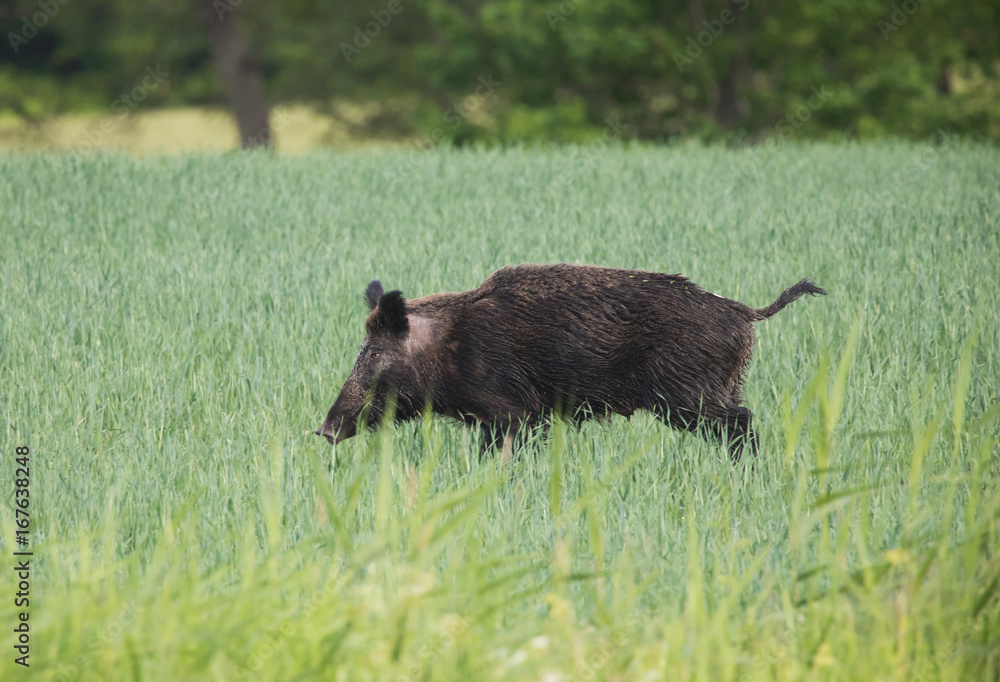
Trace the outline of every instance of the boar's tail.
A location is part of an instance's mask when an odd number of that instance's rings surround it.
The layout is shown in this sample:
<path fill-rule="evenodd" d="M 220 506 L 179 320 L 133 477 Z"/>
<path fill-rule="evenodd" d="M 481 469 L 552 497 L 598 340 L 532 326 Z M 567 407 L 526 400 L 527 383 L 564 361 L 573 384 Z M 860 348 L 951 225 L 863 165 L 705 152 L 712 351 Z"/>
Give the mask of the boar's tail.
<path fill-rule="evenodd" d="M 817 286 L 807 279 L 804 279 L 785 290 L 773 303 L 763 308 L 751 309 L 752 314 L 754 321 L 758 321 L 766 319 L 776 314 L 789 304 L 806 294 L 817 295 L 826 295 L 827 291 Z"/>

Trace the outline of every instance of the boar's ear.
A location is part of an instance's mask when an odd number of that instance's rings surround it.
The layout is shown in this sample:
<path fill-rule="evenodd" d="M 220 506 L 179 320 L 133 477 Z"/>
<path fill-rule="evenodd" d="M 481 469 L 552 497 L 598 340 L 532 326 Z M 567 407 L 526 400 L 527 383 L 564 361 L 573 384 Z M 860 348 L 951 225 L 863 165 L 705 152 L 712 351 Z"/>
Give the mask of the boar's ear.
<path fill-rule="evenodd" d="M 405 302 L 401 291 L 395 290 L 387 293 L 382 296 L 374 313 L 374 329 L 386 332 L 398 337 L 404 336 L 409 331 L 409 325 Z"/>
<path fill-rule="evenodd" d="M 383 295 L 383 288 L 379 280 L 374 280 L 370 282 L 365 291 L 365 297 L 368 304 L 369 310 L 373 310 L 378 305 L 379 301 Z"/>

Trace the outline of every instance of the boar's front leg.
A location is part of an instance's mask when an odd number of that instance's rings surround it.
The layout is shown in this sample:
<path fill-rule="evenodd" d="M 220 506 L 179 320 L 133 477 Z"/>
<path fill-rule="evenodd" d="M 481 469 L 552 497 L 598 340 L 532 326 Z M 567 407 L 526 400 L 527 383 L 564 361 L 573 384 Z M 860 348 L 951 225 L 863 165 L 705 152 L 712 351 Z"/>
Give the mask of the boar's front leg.
<path fill-rule="evenodd" d="M 495 450 L 505 439 L 505 435 L 497 424 L 483 422 L 480 426 L 482 435 L 480 455 L 480 461 L 484 460 L 488 454 Z"/>
<path fill-rule="evenodd" d="M 512 458 L 515 441 L 519 430 L 514 422 L 498 422 L 488 423 L 484 422 L 481 427 L 483 436 L 480 457 L 482 462 L 488 454 L 500 449 L 502 453 L 502 460 L 504 464 Z"/>
<path fill-rule="evenodd" d="M 483 444 L 481 452 L 481 461 L 490 451 L 501 450 L 503 463 L 509 461 L 513 456 L 514 450 L 522 446 L 535 428 L 541 425 L 543 429 L 548 427 L 548 420 L 543 418 L 539 415 L 528 412 L 516 417 L 508 416 L 492 421 L 482 421 Z"/>

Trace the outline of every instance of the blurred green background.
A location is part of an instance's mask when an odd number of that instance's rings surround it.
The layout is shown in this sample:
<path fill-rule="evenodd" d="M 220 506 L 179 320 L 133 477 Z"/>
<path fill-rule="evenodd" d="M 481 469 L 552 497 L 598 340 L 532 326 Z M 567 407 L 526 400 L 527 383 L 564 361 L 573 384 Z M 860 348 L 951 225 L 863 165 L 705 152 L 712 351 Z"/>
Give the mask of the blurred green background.
<path fill-rule="evenodd" d="M 222 148 L 274 143 L 282 151 L 400 142 L 417 145 L 536 142 L 581 143 L 600 137 L 660 141 L 691 137 L 753 143 L 768 139 L 864 139 L 888 135 L 929 139 L 944 132 L 1000 141 L 1000 3 L 990 0 L 957 3 L 944 0 L 785 2 L 770 0 L 668 0 L 661 2 L 634 0 L 348 0 L 336 3 L 220 0 L 126 2 L 122 0 L 0 1 L 0 147 L 69 148 L 120 147 L 139 152 Z"/>

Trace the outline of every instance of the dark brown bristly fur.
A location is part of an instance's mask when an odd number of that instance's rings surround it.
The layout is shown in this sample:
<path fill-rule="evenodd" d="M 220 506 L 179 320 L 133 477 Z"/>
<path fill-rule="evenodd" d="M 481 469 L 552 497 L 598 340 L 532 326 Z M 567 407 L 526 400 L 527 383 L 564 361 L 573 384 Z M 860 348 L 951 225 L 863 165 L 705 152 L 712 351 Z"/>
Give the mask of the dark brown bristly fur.
<path fill-rule="evenodd" d="M 398 420 L 414 419 L 429 404 L 434 411 L 483 428 L 489 445 L 541 423 L 556 410 L 577 422 L 614 413 L 628 416 L 640 409 L 649 410 L 674 427 L 695 431 L 728 442 L 733 460 L 738 460 L 746 443 L 756 452 L 758 442 L 751 426 L 752 413 L 741 405 L 743 379 L 755 341 L 752 323 L 770 317 L 803 295 L 827 293 L 806 279 L 785 290 L 771 305 L 758 309 L 706 292 L 683 276 L 589 266 L 528 264 L 501 268 L 474 290 L 404 300 L 400 291 L 383 292 L 380 282 L 372 281 L 366 292 L 369 308 L 365 338 L 355 366 L 318 433 L 333 442 L 355 435 L 357 421 L 379 424 L 392 395 Z"/>

